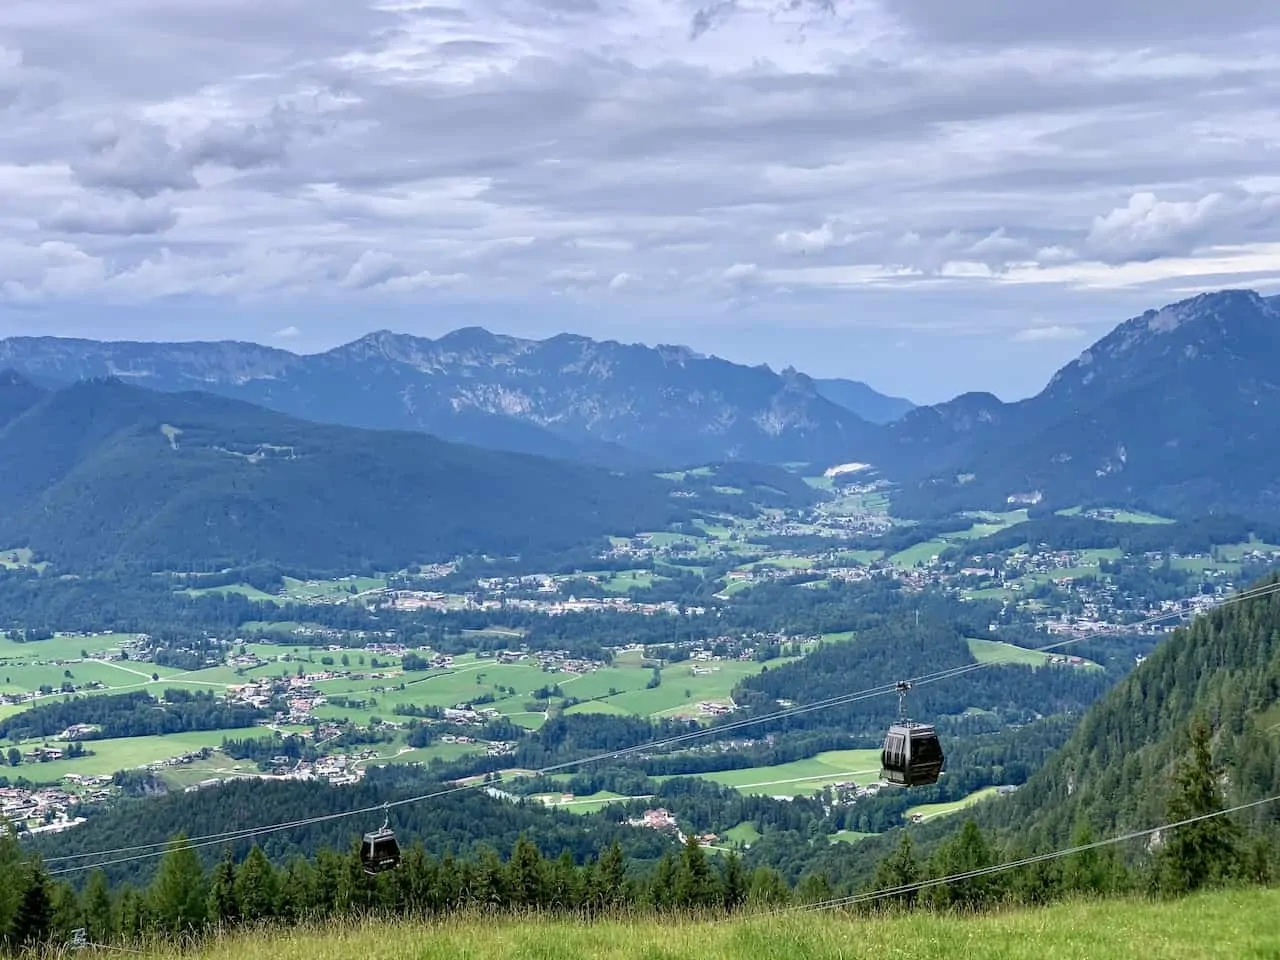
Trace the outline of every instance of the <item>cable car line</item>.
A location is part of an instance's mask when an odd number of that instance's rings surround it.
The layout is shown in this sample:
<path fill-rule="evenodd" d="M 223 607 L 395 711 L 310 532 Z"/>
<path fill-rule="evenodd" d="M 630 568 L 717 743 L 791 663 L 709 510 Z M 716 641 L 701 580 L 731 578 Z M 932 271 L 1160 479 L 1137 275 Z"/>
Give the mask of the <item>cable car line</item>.
<path fill-rule="evenodd" d="M 542 774 L 607 759 L 617 758 L 645 750 L 652 750 L 711 733 L 721 733 L 738 728 L 878 696 L 896 689 L 896 685 L 883 684 L 857 693 L 843 695 L 762 716 L 737 721 L 542 768 L 534 773 Z M 386 805 L 381 804 L 359 809 L 191 838 L 188 842 L 194 846 L 208 845 L 204 841 L 231 841 L 297 827 L 375 812 Z M 131 857 L 60 871 L 69 872 L 162 854 L 171 842 L 166 840 L 103 851 L 96 851 L 50 858 L 49 863 L 144 850 L 155 851 L 138 858 Z M 1012 662 L 1011 658 L 968 664 L 915 678 L 912 682 L 917 685 L 949 679 L 977 669 Z M 1236 593 L 1217 606 L 1268 596 L 1280 591 L 1280 582 Z M 444 790 L 391 802 L 393 807 L 433 799 L 484 785 L 475 783 L 455 786 Z M 1029 649 L 1033 652 L 1042 652 L 1083 641 L 1089 637 L 1076 637 Z M 1170 611 L 1139 622 L 1133 626 L 1142 626 L 1181 616 L 1184 611 Z"/>
<path fill-rule="evenodd" d="M 607 759 L 613 759 L 640 751 L 656 749 L 710 733 L 719 733 L 750 725 L 788 717 L 818 709 L 857 701 L 884 694 L 897 686 L 882 685 L 857 693 L 844 695 L 762 716 L 738 721 L 547 767 L 535 772 L 541 774 Z M 187 842 L 193 846 L 205 846 L 212 842 L 228 842 L 332 820 L 374 812 L 386 805 L 376 805 L 365 808 L 192 838 Z M 134 846 L 50 858 L 50 863 L 145 850 L 152 851 L 141 855 L 63 869 L 57 873 L 74 872 L 163 854 L 171 841 L 158 841 Z M 964 665 L 917 678 L 915 685 L 947 679 L 978 669 L 1012 661 L 994 660 Z M 1268 596 L 1280 591 L 1280 582 L 1236 593 L 1217 606 Z M 438 798 L 484 785 L 474 783 L 455 786 L 444 790 L 391 802 L 395 806 Z M 1088 637 L 1076 637 L 1038 647 L 1032 652 L 1042 652 L 1082 641 Z M 1183 611 L 1170 611 L 1139 622 L 1136 626 L 1147 625 L 1182 615 Z"/>
<path fill-rule="evenodd" d="M 939 878 L 931 878 L 884 889 L 784 908 L 774 913 L 786 913 L 848 906 L 917 891 L 930 887 L 972 879 L 1020 867 L 1053 860 L 1153 835 L 1164 831 L 1177 829 L 1188 825 L 1280 801 L 1280 794 L 1150 828 L 1132 831 L 1112 837 L 1046 853 L 1026 857 Z"/>
<path fill-rule="evenodd" d="M 605 760 L 617 759 L 640 752 L 659 749 L 711 734 L 717 735 L 745 727 L 788 718 L 820 709 L 853 703 L 896 692 L 903 680 L 759 716 L 734 721 L 545 767 L 534 771 L 537 776 Z M 189 838 L 182 845 L 195 848 L 247 839 L 267 834 L 376 812 L 444 797 L 449 795 L 490 785 L 480 780 L 425 794 L 334 813 Z M 57 863 L 94 857 L 111 857 L 117 854 L 132 854 L 112 859 L 73 865 L 50 871 L 51 877 L 164 855 L 173 841 L 166 840 L 49 858 L 45 863 Z M 1014 657 L 965 664 L 917 677 L 905 682 L 917 686 L 955 678 L 979 669 L 1013 663 Z M 1280 582 L 1234 593 L 1210 609 L 1261 598 L 1280 593 Z M 1100 633 L 1061 640 L 1035 648 L 1019 648 L 1032 652 L 1046 652 L 1106 634 Z M 1187 611 L 1175 610 L 1155 615 L 1127 626 L 1140 627 L 1183 616 Z"/>

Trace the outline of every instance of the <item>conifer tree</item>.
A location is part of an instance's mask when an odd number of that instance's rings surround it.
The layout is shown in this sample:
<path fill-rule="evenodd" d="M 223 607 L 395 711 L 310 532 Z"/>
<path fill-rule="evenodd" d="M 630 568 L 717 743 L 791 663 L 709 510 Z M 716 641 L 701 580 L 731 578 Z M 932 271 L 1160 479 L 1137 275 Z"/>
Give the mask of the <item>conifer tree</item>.
<path fill-rule="evenodd" d="M 605 905 L 614 906 L 619 904 L 627 898 L 628 892 L 625 859 L 620 843 L 615 839 L 600 857 L 596 874 L 597 902 Z"/>
<path fill-rule="evenodd" d="M 48 881 L 42 866 L 37 862 L 26 863 L 21 872 L 21 895 L 10 927 L 9 940 L 12 946 L 31 948 L 48 941 L 53 927 L 53 905 L 49 890 Z"/>
<path fill-rule="evenodd" d="M 801 880 L 797 893 L 798 898 L 802 903 L 815 904 L 832 898 L 833 892 L 829 879 L 825 873 L 811 873 L 805 875 Z"/>
<path fill-rule="evenodd" d="M 699 909 L 714 906 L 721 898 L 717 878 L 707 861 L 705 853 L 693 834 L 688 834 L 681 853 L 676 879 L 675 902 L 682 907 Z"/>
<path fill-rule="evenodd" d="M 480 905 L 487 909 L 499 908 L 509 902 L 505 867 L 496 851 L 491 847 L 484 845 L 480 849 L 475 868 L 473 898 Z"/>
<path fill-rule="evenodd" d="M 878 864 L 872 885 L 874 891 L 896 890 L 916 884 L 922 878 L 922 871 L 915 857 L 912 839 L 909 833 L 905 830 L 901 833 L 898 845 L 894 852 Z M 879 905 L 899 905 L 909 907 L 914 905 L 920 892 L 915 889 L 907 889 L 884 897 L 872 903 Z"/>
<path fill-rule="evenodd" d="M 187 841 L 184 834 L 179 834 L 169 845 L 160 865 L 155 879 L 149 891 L 150 908 L 157 923 L 164 931 L 182 934 L 198 930 L 205 922 L 208 895 L 203 867 L 194 848 Z"/>
<path fill-rule="evenodd" d="M 282 880 L 281 917 L 296 922 L 306 920 L 318 913 L 316 887 L 316 871 L 311 862 L 303 857 L 293 857 L 285 868 Z"/>
<path fill-rule="evenodd" d="M 748 896 L 749 903 L 759 906 L 769 906 L 785 904 L 791 901 L 791 893 L 782 875 L 774 868 L 759 866 L 752 872 Z"/>
<path fill-rule="evenodd" d="M 23 894 L 23 852 L 14 835 L 11 826 L 0 818 L 0 937 L 6 937 L 9 931 Z"/>
<path fill-rule="evenodd" d="M 724 859 L 721 877 L 721 883 L 723 903 L 726 910 L 733 911 L 739 908 L 747 898 L 749 881 L 740 856 L 735 851 L 731 851 Z"/>
<path fill-rule="evenodd" d="M 1237 847 L 1238 827 L 1223 815 L 1196 821 L 1166 832 L 1160 844 L 1155 875 L 1160 892 L 1170 895 L 1181 895 L 1225 880 L 1239 873 L 1240 861 Z M 1225 808 L 1225 800 L 1212 759 L 1209 727 L 1202 716 L 1196 715 L 1191 724 L 1189 749 L 1174 776 L 1173 789 L 1167 808 L 1167 822 L 1176 823 L 1218 812 Z"/>
<path fill-rule="evenodd" d="M 120 896 L 120 927 L 123 938 L 134 940 L 140 939 L 146 931 L 152 919 L 144 899 L 133 887 L 125 887 Z"/>
<path fill-rule="evenodd" d="M 507 867 L 507 888 L 509 892 L 509 903 L 517 907 L 533 907 L 542 903 L 545 883 L 543 860 L 537 847 L 521 833 L 514 846 Z"/>
<path fill-rule="evenodd" d="M 934 877 L 949 877 L 994 865 L 995 861 L 990 845 L 975 821 L 969 817 L 958 833 L 938 848 L 931 859 L 929 872 Z M 1002 893 L 1000 875 L 987 875 L 931 886 L 925 892 L 925 900 L 932 906 L 941 908 L 952 907 L 975 909 L 994 902 Z"/>
<path fill-rule="evenodd" d="M 111 894 L 105 873 L 100 869 L 96 869 L 91 872 L 87 881 L 83 897 L 84 924 L 88 938 L 95 943 L 108 943 L 114 940 L 118 929 L 114 914 Z"/>
<path fill-rule="evenodd" d="M 680 870 L 675 856 L 669 848 L 663 853 L 649 879 L 649 901 L 652 906 L 661 910 L 678 904 L 676 885 Z"/>
<path fill-rule="evenodd" d="M 212 872 L 207 913 L 210 923 L 228 926 L 238 922 L 240 915 L 235 889 L 235 865 L 230 847 L 225 847 L 222 858 Z"/>
<path fill-rule="evenodd" d="M 259 846 L 254 843 L 245 859 L 235 872 L 234 895 L 241 915 L 246 921 L 266 920 L 274 917 L 277 913 L 278 885 L 275 870 Z"/>
<path fill-rule="evenodd" d="M 52 935 L 58 942 L 65 943 L 70 939 L 73 931 L 84 926 L 84 915 L 80 899 L 75 889 L 69 883 L 61 882 L 52 885 Z"/>

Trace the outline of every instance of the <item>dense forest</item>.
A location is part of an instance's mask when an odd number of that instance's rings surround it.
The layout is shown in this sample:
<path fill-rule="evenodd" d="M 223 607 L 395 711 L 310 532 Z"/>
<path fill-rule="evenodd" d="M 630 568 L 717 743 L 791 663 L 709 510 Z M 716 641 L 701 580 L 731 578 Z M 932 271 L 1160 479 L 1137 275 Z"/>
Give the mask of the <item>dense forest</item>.
<path fill-rule="evenodd" d="M 547 555 L 612 535 L 663 528 L 686 515 L 667 482 L 648 474 L 626 475 L 568 462 L 452 444 L 427 435 L 312 424 L 241 402 L 199 393 L 158 393 L 111 380 L 81 382 L 40 398 L 0 426 L 0 544 L 28 546 L 66 571 L 81 572 L 115 566 L 205 570 L 264 561 L 348 572 L 370 563 L 387 570 L 466 554 Z M 29 390 L 0 383 L 0 392 L 30 400 Z"/>
<path fill-rule="evenodd" d="M 79 739 L 86 740 L 149 736 L 200 730 L 213 730 L 252 727 L 260 720 L 270 717 L 272 713 L 246 704 L 231 704 L 209 692 L 166 689 L 159 700 L 146 692 L 70 697 L 56 702 L 39 705 L 0 720 L 0 737 L 7 737 L 16 742 L 27 739 L 54 736 L 77 724 L 90 725 L 97 728 L 80 734 Z"/>
<path fill-rule="evenodd" d="M 1060 842 L 1081 822 L 1099 834 L 1150 823 L 1165 805 L 1169 771 L 1192 743 L 1194 715 L 1201 714 L 1211 723 L 1213 759 L 1223 769 L 1228 797 L 1235 802 L 1246 802 L 1275 791 L 1280 782 L 1280 635 L 1280 593 L 1218 608 L 1173 633 L 1130 675 L 1109 692 L 1088 712 L 1067 744 L 1007 804 L 991 807 L 989 824 L 1015 828 L 1031 841 Z M 1280 825 L 1280 808 L 1258 812 L 1258 819 L 1273 826 Z M 1280 582 L 1274 574 L 1266 583 Z"/>

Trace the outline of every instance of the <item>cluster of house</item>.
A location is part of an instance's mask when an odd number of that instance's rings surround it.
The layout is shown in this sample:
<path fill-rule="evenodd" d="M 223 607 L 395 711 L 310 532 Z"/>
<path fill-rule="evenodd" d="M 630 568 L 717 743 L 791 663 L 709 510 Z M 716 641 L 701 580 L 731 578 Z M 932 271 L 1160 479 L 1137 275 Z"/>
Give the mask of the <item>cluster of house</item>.
<path fill-rule="evenodd" d="M 192 751 L 188 751 L 178 755 L 161 760 L 154 761 L 146 765 L 147 770 L 154 772 L 167 768 L 188 765 L 209 759 L 213 753 L 213 748 L 207 746 Z"/>
<path fill-rule="evenodd" d="M 70 775 L 65 778 L 69 785 L 78 788 L 79 793 L 63 787 L 44 787 L 38 788 L 0 787 L 0 818 L 18 830 L 33 833 L 58 832 L 85 822 L 83 817 L 73 817 L 70 812 L 76 804 L 84 802 L 102 802 L 113 796 L 110 776 L 90 778 Z"/>
<path fill-rule="evenodd" d="M 697 703 L 696 707 L 699 713 L 709 717 L 719 717 L 729 715 L 735 711 L 736 705 L 731 702 L 709 701 L 702 701 Z"/>
<path fill-rule="evenodd" d="M 846 781 L 828 785 L 823 791 L 824 797 L 832 806 L 846 806 L 855 804 L 858 800 L 877 795 L 882 787 L 887 784 L 883 781 L 875 781 L 862 786 L 853 781 Z"/>
<path fill-rule="evenodd" d="M 538 590 L 548 596 L 543 598 L 513 597 L 502 595 L 482 597 L 476 594 L 455 595 L 428 591 L 402 590 L 389 591 L 382 594 L 386 605 L 397 610 L 432 610 L 442 612 L 454 610 L 483 611 L 496 611 L 506 609 L 519 609 L 551 615 L 611 610 L 646 615 L 681 613 L 682 608 L 674 602 L 647 603 L 633 601 L 627 597 L 579 598 L 572 595 L 559 600 L 558 587 L 553 583 L 550 590 Z M 694 616 L 703 612 L 703 608 L 684 608 L 684 612 Z"/>
<path fill-rule="evenodd" d="M 367 749 L 351 755 L 341 754 L 319 757 L 312 761 L 300 760 L 295 761 L 283 756 L 273 758 L 271 765 L 272 773 L 280 779 L 301 780 L 318 780 L 334 785 L 353 784 L 358 782 L 365 776 L 365 767 L 360 765 L 379 756 L 375 750 Z"/>
<path fill-rule="evenodd" d="M 664 808 L 647 809 L 640 817 L 626 819 L 626 824 L 635 827 L 639 827 L 674 833 L 681 844 L 687 842 L 687 837 L 680 829 L 674 815 Z M 713 833 L 706 833 L 694 836 L 700 846 L 710 846 L 716 843 L 720 839 L 718 835 Z"/>
<path fill-rule="evenodd" d="M 575 657 L 567 650 L 554 650 L 520 651 L 504 650 L 497 653 L 495 659 L 498 664 L 512 664 L 529 661 L 543 671 L 551 673 L 586 674 L 602 668 L 605 664 L 596 660 Z"/>
<path fill-rule="evenodd" d="M 332 671 L 321 671 L 313 673 L 283 678 L 266 678 L 228 686 L 226 694 L 227 700 L 232 703 L 240 703 L 264 709 L 281 700 L 287 709 L 276 710 L 275 722 L 298 723 L 307 723 L 311 721 L 314 709 L 327 701 L 324 695 L 316 688 L 315 683 L 336 679 L 341 675 Z"/>

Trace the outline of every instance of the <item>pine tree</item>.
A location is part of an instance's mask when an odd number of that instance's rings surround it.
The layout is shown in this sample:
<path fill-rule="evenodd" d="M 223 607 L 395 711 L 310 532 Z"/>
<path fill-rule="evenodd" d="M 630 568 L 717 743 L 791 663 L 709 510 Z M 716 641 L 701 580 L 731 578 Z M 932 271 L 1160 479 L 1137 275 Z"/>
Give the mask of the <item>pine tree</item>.
<path fill-rule="evenodd" d="M 755 906 L 769 906 L 785 904 L 791 901 L 791 893 L 782 875 L 774 868 L 760 866 L 753 871 L 749 886 L 748 901 Z"/>
<path fill-rule="evenodd" d="M 318 912 L 316 870 L 310 861 L 302 857 L 294 857 L 289 862 L 285 869 L 282 879 L 281 918 L 296 922 L 309 919 Z"/>
<path fill-rule="evenodd" d="M 915 857 L 913 843 L 909 832 L 902 831 L 896 851 L 877 865 L 872 887 L 875 892 L 897 890 L 916 884 L 921 878 L 922 871 Z M 919 894 L 918 889 L 906 889 L 873 901 L 873 905 L 899 905 L 909 907 L 914 905 Z"/>
<path fill-rule="evenodd" d="M 1225 880 L 1239 873 L 1240 861 L 1237 845 L 1238 830 L 1235 824 L 1224 816 L 1216 816 L 1169 830 L 1162 836 L 1155 875 L 1160 892 L 1170 895 L 1181 895 Z M 1173 790 L 1167 808 L 1167 822 L 1175 823 L 1215 813 L 1225 808 L 1225 802 L 1212 759 L 1209 728 L 1202 716 L 1196 715 L 1191 724 L 1189 750 L 1174 776 Z"/>
<path fill-rule="evenodd" d="M 680 858 L 675 887 L 675 902 L 682 907 L 699 909 L 714 906 L 721 898 L 718 881 L 707 861 L 705 853 L 694 835 L 690 834 L 686 838 Z"/>
<path fill-rule="evenodd" d="M 678 904 L 676 885 L 680 870 L 675 857 L 671 850 L 665 850 L 649 878 L 649 903 L 659 910 L 674 906 Z"/>
<path fill-rule="evenodd" d="M 100 869 L 95 869 L 88 877 L 83 898 L 83 908 L 85 927 L 89 939 L 96 943 L 108 943 L 115 938 L 117 927 L 113 911 L 111 894 L 105 873 Z"/>
<path fill-rule="evenodd" d="M 538 848 L 521 833 L 515 844 L 506 870 L 509 895 L 509 903 L 517 907 L 534 907 L 544 902 L 545 866 Z"/>
<path fill-rule="evenodd" d="M 230 847 L 226 847 L 219 863 L 214 869 L 211 879 L 208 908 L 208 917 L 211 923 L 228 926 L 235 924 L 241 918 L 235 888 L 235 865 Z"/>
<path fill-rule="evenodd" d="M 145 900 L 133 887 L 126 887 L 120 895 L 120 927 L 122 935 L 127 939 L 136 940 L 142 937 L 152 919 Z"/>
<path fill-rule="evenodd" d="M 975 821 L 971 817 L 965 823 L 959 833 L 937 849 L 931 859 L 930 874 L 934 877 L 948 877 L 992 866 L 996 862 L 990 845 Z M 988 874 L 957 881 L 935 885 L 925 890 L 925 900 L 932 906 L 941 908 L 952 907 L 976 909 L 994 902 L 1003 892 L 1000 876 Z"/>
<path fill-rule="evenodd" d="M 195 850 L 180 833 L 169 845 L 149 892 L 150 908 L 160 929 L 174 933 L 189 933 L 199 929 L 205 922 L 208 896 L 203 868 Z"/>
<path fill-rule="evenodd" d="M 583 885 L 584 875 L 589 876 L 591 872 L 589 866 L 586 871 L 580 872 L 577 867 L 570 852 L 566 849 L 555 862 L 549 865 L 549 872 L 544 893 L 543 904 L 556 909 L 571 909 L 580 905 L 583 898 Z"/>
<path fill-rule="evenodd" d="M 79 896 L 74 888 L 66 883 L 55 883 L 52 890 L 52 933 L 57 940 L 64 943 L 70 939 L 73 931 L 84 926 L 84 914 Z"/>
<path fill-rule="evenodd" d="M 627 877 L 626 856 L 622 854 L 622 847 L 615 839 L 595 862 L 595 868 L 590 875 L 590 883 L 586 896 L 593 908 L 612 908 L 627 899 Z"/>
<path fill-rule="evenodd" d="M 4 937 L 10 929 L 11 925 L 23 892 L 21 881 L 20 867 L 23 861 L 21 849 L 17 842 L 7 821 L 0 820 L 0 938 Z"/>
<path fill-rule="evenodd" d="M 627 899 L 628 887 L 624 854 L 616 838 L 600 858 L 596 874 L 596 902 L 603 905 L 615 906 Z"/>
<path fill-rule="evenodd" d="M 798 898 L 802 903 L 813 904 L 820 903 L 832 898 L 833 892 L 829 879 L 825 873 L 810 874 L 804 875 L 797 891 Z"/>
<path fill-rule="evenodd" d="M 264 920 L 276 917 L 279 894 L 275 870 L 259 846 L 254 843 L 245 859 L 235 872 L 234 894 L 241 916 L 247 921 Z"/>
<path fill-rule="evenodd" d="M 12 945 L 29 948 L 47 942 L 52 931 L 53 917 L 53 907 L 48 886 L 48 881 L 42 866 L 35 862 L 30 862 L 22 869 L 20 883 L 21 893 L 9 932 L 9 939 Z"/>
<path fill-rule="evenodd" d="M 500 908 L 510 902 L 506 879 L 505 867 L 496 851 L 491 846 L 481 845 L 475 866 L 473 895 L 478 904 L 487 909 Z"/>
<path fill-rule="evenodd" d="M 746 900 L 748 892 L 748 878 L 740 856 L 735 852 L 731 852 L 724 858 L 721 879 L 721 885 L 723 896 L 723 904 L 726 910 L 733 911 L 740 907 Z"/>

